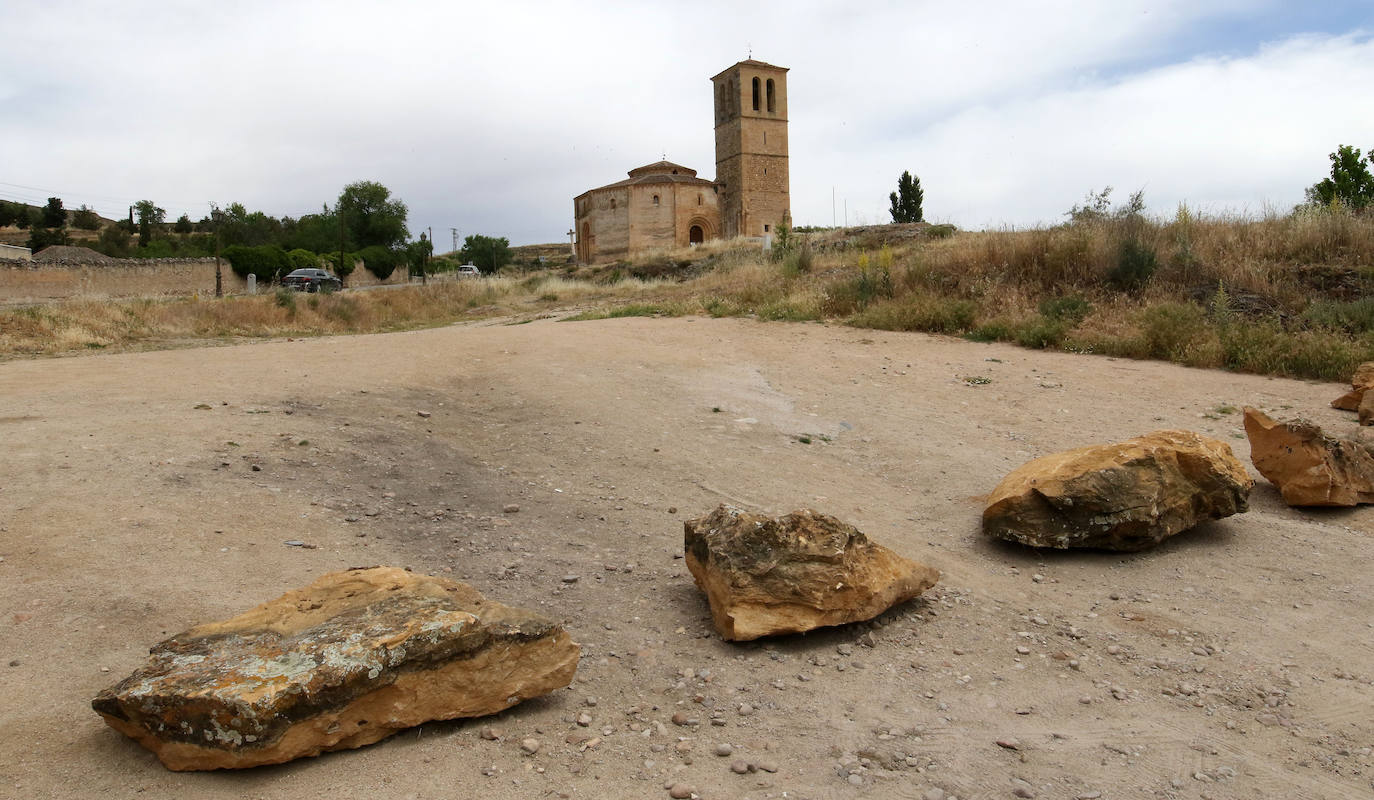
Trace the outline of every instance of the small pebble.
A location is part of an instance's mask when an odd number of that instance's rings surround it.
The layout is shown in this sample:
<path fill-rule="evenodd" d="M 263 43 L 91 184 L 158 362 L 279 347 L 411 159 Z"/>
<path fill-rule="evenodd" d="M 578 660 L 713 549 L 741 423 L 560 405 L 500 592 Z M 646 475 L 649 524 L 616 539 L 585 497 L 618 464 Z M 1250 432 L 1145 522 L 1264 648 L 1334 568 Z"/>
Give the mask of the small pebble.
<path fill-rule="evenodd" d="M 540 743 L 537 739 L 531 738 L 524 738 L 521 743 L 521 749 L 526 753 L 532 755 L 538 752 L 540 748 Z"/>
<path fill-rule="evenodd" d="M 1040 583 L 1044 581 L 1045 577 L 1041 574 L 1036 574 L 1032 575 L 1033 582 Z"/>
<path fill-rule="evenodd" d="M 751 704 L 747 703 L 742 703 L 738 708 L 738 714 L 742 716 L 748 716 L 753 714 L 755 710 Z"/>
<path fill-rule="evenodd" d="M 677 800 L 685 800 L 691 797 L 694 791 L 690 786 L 680 783 L 675 783 L 669 789 L 669 796 Z"/>
<path fill-rule="evenodd" d="M 1018 786 L 1013 789 L 1012 793 L 1015 797 L 1022 798 L 1034 798 L 1035 796 L 1034 792 L 1024 787 Z"/>
<path fill-rule="evenodd" d="M 995 743 L 999 746 L 1008 749 L 1015 750 L 1019 750 L 1019 742 L 1016 738 L 1008 738 L 998 739 Z"/>
<path fill-rule="evenodd" d="M 1119 645 L 1110 645 L 1107 649 L 1108 655 L 1117 655 L 1121 653 L 1122 649 Z"/>
<path fill-rule="evenodd" d="M 1023 645 L 1016 647 L 1016 652 L 1021 655 L 1026 655 L 1031 652 L 1029 648 Z"/>
<path fill-rule="evenodd" d="M 716 746 L 715 751 L 715 755 L 722 757 L 730 756 L 734 751 L 733 746 L 727 743 L 721 743 Z"/>
<path fill-rule="evenodd" d="M 779 768 L 776 762 L 769 760 L 762 760 L 755 763 L 755 765 L 759 770 L 770 773 L 776 773 Z"/>
<path fill-rule="evenodd" d="M 677 712 L 671 716 L 671 721 L 674 725 L 683 726 L 694 724 L 695 721 L 683 712 Z"/>
<path fill-rule="evenodd" d="M 667 508 L 667 513 L 672 514 L 676 514 L 678 509 L 675 507 L 671 506 Z"/>
<path fill-rule="evenodd" d="M 503 508 L 503 513 L 516 513 L 520 511 L 520 506 L 517 504 L 506 504 Z"/>
<path fill-rule="evenodd" d="M 731 763 L 730 770 L 736 774 L 745 774 L 749 772 L 749 763 L 743 760 L 736 760 Z"/>
<path fill-rule="evenodd" d="M 562 582 L 566 584 L 572 584 L 577 582 L 580 580 L 580 576 L 576 575 L 564 575 L 561 579 Z"/>
<path fill-rule="evenodd" d="M 576 720 L 576 724 L 582 727 L 586 727 L 590 725 L 593 720 L 592 716 L 585 712 L 577 716 Z"/>
<path fill-rule="evenodd" d="M 491 726 L 484 726 L 480 732 L 480 738 L 491 741 L 495 741 L 501 739 L 501 731 L 498 729 Z"/>
<path fill-rule="evenodd" d="M 850 784 L 855 786 L 859 786 L 863 784 L 863 778 L 858 774 L 850 774 L 847 779 Z"/>

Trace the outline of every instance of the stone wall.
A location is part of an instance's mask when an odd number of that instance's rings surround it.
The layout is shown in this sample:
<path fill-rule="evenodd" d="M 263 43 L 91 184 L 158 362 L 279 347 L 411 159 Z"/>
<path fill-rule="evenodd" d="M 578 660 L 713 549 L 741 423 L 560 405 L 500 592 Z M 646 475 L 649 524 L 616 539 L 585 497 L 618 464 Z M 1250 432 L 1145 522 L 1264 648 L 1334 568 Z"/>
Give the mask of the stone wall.
<path fill-rule="evenodd" d="M 91 264 L 60 262 L 35 265 L 31 262 L 0 261 L 0 303 L 10 304 L 47 301 L 80 297 L 107 298 L 182 296 L 195 294 L 213 296 L 215 289 L 215 258 L 197 259 L 120 259 L 108 264 Z M 407 267 L 398 267 L 386 281 L 380 281 L 360 264 L 344 283 L 350 287 L 401 284 L 408 282 L 409 275 Z M 232 270 L 228 261 L 221 262 L 224 294 L 242 294 L 247 292 L 247 281 Z M 270 286 L 259 284 L 258 291 L 271 290 Z"/>
<path fill-rule="evenodd" d="M 213 294 L 215 289 L 215 259 L 193 259 L 120 260 L 110 264 L 55 263 L 38 266 L 0 262 L 0 302 L 36 302 L 77 297 L 148 297 L 199 294 Z M 224 260 L 222 269 L 224 293 L 244 293 L 247 283 L 235 274 Z"/>

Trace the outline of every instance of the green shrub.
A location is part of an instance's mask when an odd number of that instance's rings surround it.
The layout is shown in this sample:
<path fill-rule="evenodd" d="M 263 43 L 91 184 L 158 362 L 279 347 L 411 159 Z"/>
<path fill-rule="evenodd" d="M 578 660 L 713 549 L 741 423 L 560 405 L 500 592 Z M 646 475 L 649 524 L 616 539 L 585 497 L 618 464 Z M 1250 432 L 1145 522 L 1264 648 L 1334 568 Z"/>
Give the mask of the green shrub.
<path fill-rule="evenodd" d="M 1016 343 L 1024 347 L 1035 349 L 1042 349 L 1059 346 L 1073 325 L 1066 321 L 1051 319 L 1044 316 L 1038 316 L 1013 329 L 1012 338 Z"/>
<path fill-rule="evenodd" d="M 936 239 L 944 239 L 952 237 L 957 231 L 957 226 L 950 224 L 935 224 L 930 226 L 925 230 L 928 237 Z"/>
<path fill-rule="evenodd" d="M 1107 279 L 1110 285 L 1119 290 L 1128 291 L 1140 288 L 1151 278 L 1158 266 L 1156 253 L 1151 247 L 1135 238 L 1128 238 L 1120 244 L 1116 265 L 1108 272 Z"/>
<path fill-rule="evenodd" d="M 293 269 L 312 268 L 316 268 L 320 266 L 320 256 L 313 252 L 305 249 L 298 248 L 290 251 L 287 254 L 291 261 Z"/>
<path fill-rule="evenodd" d="M 977 326 L 966 334 L 966 338 L 979 342 L 1007 341 L 1012 340 L 1015 327 L 1009 320 L 998 318 Z"/>
<path fill-rule="evenodd" d="M 270 282 L 278 276 L 293 271 L 292 262 L 286 251 L 275 245 L 252 246 L 234 245 L 224 249 L 222 255 L 230 264 L 235 273 L 245 278 L 250 274 L 256 275 L 261 282 Z"/>
<path fill-rule="evenodd" d="M 1317 301 L 1312 303 L 1302 315 L 1303 320 L 1312 326 L 1329 330 L 1342 330 L 1354 334 L 1359 334 L 1374 331 L 1374 298 L 1364 297 L 1357 300 L 1348 302 Z"/>
<path fill-rule="evenodd" d="M 895 299 L 884 300 L 867 307 L 849 321 L 852 326 L 884 330 L 907 331 L 953 334 L 969 330 L 973 325 L 977 309 L 973 301 L 947 298 L 931 294 L 914 294 Z"/>
<path fill-rule="evenodd" d="M 385 281 L 394 273 L 395 269 L 405 261 L 405 254 L 377 245 L 372 245 L 362 249 L 358 254 L 364 264 L 365 268 L 380 280 Z"/>
<path fill-rule="evenodd" d="M 276 290 L 274 297 L 274 301 L 277 306 L 286 309 L 293 317 L 297 310 L 296 301 L 296 291 L 283 287 Z"/>
<path fill-rule="evenodd" d="M 1047 298 L 1039 304 L 1039 312 L 1048 319 L 1068 322 L 1074 325 L 1081 323 L 1091 311 L 1092 307 L 1090 302 L 1080 295 L 1076 294 L 1066 296 Z"/>
<path fill-rule="evenodd" d="M 1150 358 L 1186 363 L 1190 363 L 1191 351 L 1208 333 L 1207 311 L 1194 303 L 1161 303 L 1141 311 L 1139 319 L 1144 350 Z"/>

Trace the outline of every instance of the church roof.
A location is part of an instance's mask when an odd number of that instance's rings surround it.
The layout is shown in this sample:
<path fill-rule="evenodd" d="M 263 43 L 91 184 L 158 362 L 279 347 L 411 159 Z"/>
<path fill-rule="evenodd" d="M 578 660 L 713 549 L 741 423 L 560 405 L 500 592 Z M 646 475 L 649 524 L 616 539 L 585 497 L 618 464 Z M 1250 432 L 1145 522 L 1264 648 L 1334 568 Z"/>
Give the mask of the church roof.
<path fill-rule="evenodd" d="M 633 178 L 649 175 L 670 175 L 685 174 L 689 176 L 695 176 L 697 171 L 682 165 L 664 160 L 632 169 L 627 174 Z"/>
<path fill-rule="evenodd" d="M 674 183 L 713 186 L 715 182 L 696 177 L 697 171 L 679 164 L 664 160 L 635 168 L 628 172 L 629 178 L 590 190 L 588 192 L 639 185 Z"/>
<path fill-rule="evenodd" d="M 771 70 L 781 72 L 787 72 L 790 68 L 781 67 L 750 58 L 732 65 L 711 78 L 712 81 L 742 66 L 760 69 Z"/>

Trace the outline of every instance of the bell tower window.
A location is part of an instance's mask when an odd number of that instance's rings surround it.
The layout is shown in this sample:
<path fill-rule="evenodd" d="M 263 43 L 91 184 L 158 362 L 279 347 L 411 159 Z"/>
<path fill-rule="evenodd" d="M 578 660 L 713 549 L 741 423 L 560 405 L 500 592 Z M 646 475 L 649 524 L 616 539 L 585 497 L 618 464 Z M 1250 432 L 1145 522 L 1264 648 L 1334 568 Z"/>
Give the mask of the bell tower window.
<path fill-rule="evenodd" d="M 771 78 L 766 81 L 766 100 L 768 113 L 776 113 L 775 96 L 775 87 L 774 80 Z"/>
<path fill-rule="evenodd" d="M 755 112 L 760 110 L 760 100 L 761 94 L 760 87 L 761 81 L 757 76 L 752 79 L 752 108 Z"/>

